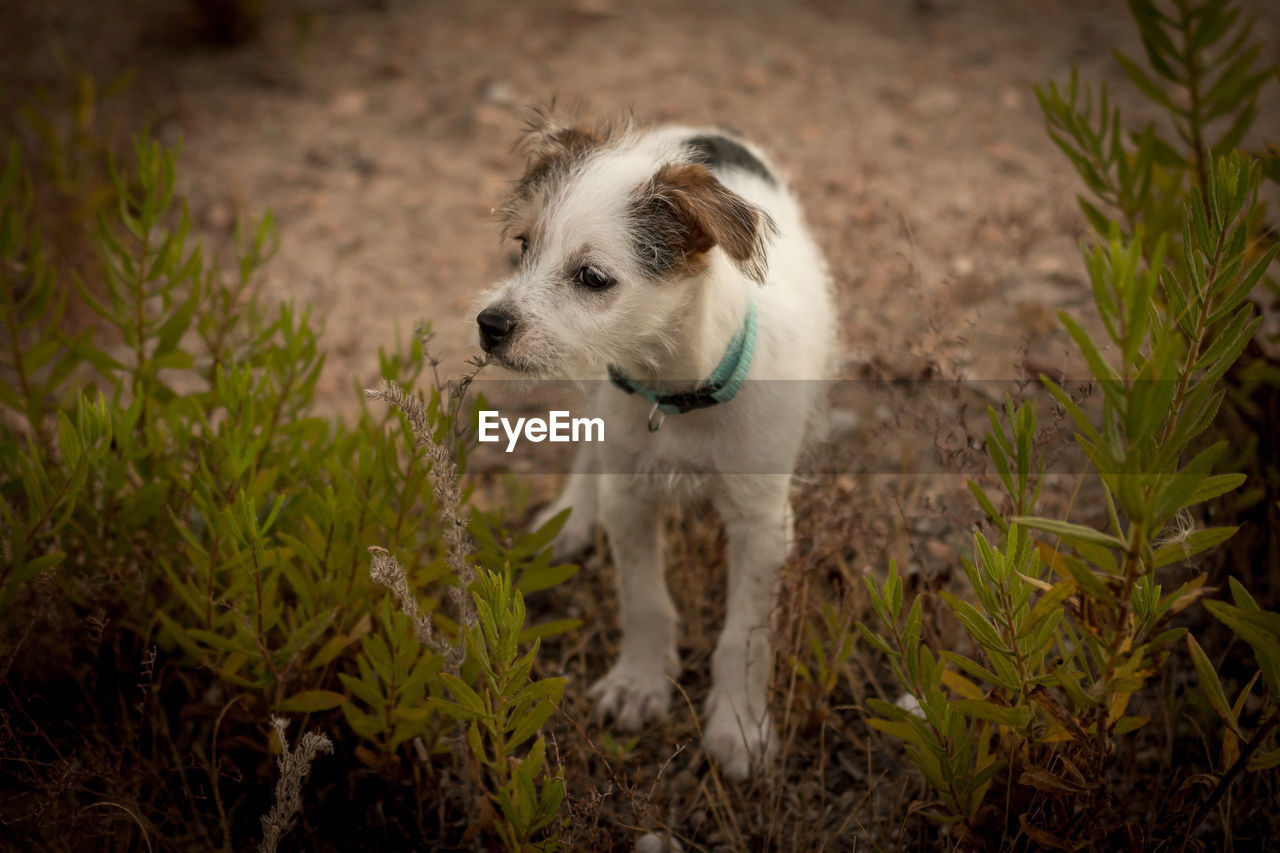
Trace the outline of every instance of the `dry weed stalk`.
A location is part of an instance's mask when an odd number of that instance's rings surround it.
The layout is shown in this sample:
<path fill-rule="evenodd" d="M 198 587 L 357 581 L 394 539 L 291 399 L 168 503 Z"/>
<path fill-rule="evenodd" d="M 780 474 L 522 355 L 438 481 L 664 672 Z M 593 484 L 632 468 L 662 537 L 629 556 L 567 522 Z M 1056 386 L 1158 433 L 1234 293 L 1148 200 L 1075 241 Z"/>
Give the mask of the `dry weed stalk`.
<path fill-rule="evenodd" d="M 367 399 L 384 401 L 404 412 L 415 440 L 415 449 L 422 449 L 431 464 L 429 476 L 439 520 L 444 525 L 445 561 L 457 578 L 457 584 L 449 589 L 448 596 L 460 629 L 457 641 L 452 643 L 435 632 L 430 617 L 421 613 L 404 569 L 385 548 L 369 546 L 371 579 L 389 588 L 399 601 L 402 611 L 412 622 L 419 641 L 443 657 L 443 671 L 457 677 L 466 654 L 463 628 L 474 626 L 477 620 L 476 608 L 468 592 L 477 576 L 469 560 L 473 547 L 463 516 L 458 464 L 453 444 L 437 442 L 423 399 L 389 379 L 381 391 L 366 390 Z M 430 360 L 436 387 L 443 387 L 448 394 L 444 414 L 455 442 L 460 437 L 461 409 L 466 391 L 486 361 L 473 359 L 474 371 L 442 385 L 437 372 L 439 361 L 429 355 L 430 332 L 420 323 L 415 332 Z M 460 722 L 450 746 L 456 768 L 468 767 L 465 726 Z M 464 774 L 463 779 L 470 788 L 470 777 Z M 467 803 L 475 801 L 468 795 Z"/>
<path fill-rule="evenodd" d="M 383 400 L 404 412 L 415 440 L 415 449 L 422 449 L 431 464 L 430 478 L 438 516 L 444 528 L 443 537 L 446 548 L 446 562 L 459 582 L 449 589 L 448 595 L 459 625 L 469 627 L 476 623 L 475 609 L 468 596 L 468 591 L 476 576 L 469 560 L 473 548 L 462 512 L 462 500 L 456 456 L 452 447 L 437 441 L 423 399 L 418 395 L 407 391 L 394 381 L 386 381 L 382 390 L 365 391 L 368 400 Z M 402 611 L 414 622 L 416 637 L 443 657 L 445 671 L 456 676 L 466 652 L 461 641 L 452 644 L 435 634 L 429 618 L 420 612 L 403 569 L 392 554 L 374 545 L 368 549 L 371 556 L 370 574 L 374 581 L 386 585 L 399 600 Z M 445 385 L 449 393 L 448 412 L 450 424 L 456 424 L 465 391 L 485 362 L 474 362 L 476 370 Z"/>
<path fill-rule="evenodd" d="M 294 749 L 290 749 L 285 733 L 287 722 L 277 716 L 271 721 L 281 743 L 281 753 L 278 761 L 281 774 L 276 786 L 274 802 L 270 811 L 261 820 L 263 828 L 263 839 L 258 853 L 275 853 L 279 840 L 293 827 L 294 817 L 301 808 L 301 789 L 313 761 L 319 752 L 332 753 L 333 745 L 328 737 L 321 733 L 307 732 L 302 735 Z"/>
<path fill-rule="evenodd" d="M 411 592 L 406 573 L 395 558 L 386 549 L 379 546 L 369 546 L 367 550 L 370 555 L 370 576 L 377 583 L 387 586 L 399 602 L 403 613 L 410 618 L 414 626 L 415 635 L 419 642 L 445 656 L 448 650 L 444 641 L 436 637 L 430 619 L 421 613 L 416 600 Z"/>

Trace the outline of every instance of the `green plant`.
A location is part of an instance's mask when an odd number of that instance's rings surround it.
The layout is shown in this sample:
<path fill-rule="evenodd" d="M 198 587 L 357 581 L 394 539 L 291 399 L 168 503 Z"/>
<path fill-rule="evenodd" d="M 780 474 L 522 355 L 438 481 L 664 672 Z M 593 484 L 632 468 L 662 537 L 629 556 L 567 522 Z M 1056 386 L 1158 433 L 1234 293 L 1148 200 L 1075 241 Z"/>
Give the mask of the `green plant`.
<path fill-rule="evenodd" d="M 1106 237 L 1115 226 L 1128 241 L 1142 228 L 1154 239 L 1138 241 L 1147 255 L 1164 245 L 1166 263 L 1179 278 L 1192 272 L 1184 267 L 1185 201 L 1196 188 L 1205 193 L 1212 162 L 1240 146 L 1249 136 L 1258 115 L 1258 97 L 1268 82 L 1280 78 L 1280 64 L 1262 62 L 1263 45 L 1253 38 L 1255 20 L 1225 0 L 1210 2 L 1130 0 L 1129 7 L 1143 44 L 1145 64 L 1116 50 L 1113 54 L 1135 86 L 1167 120 L 1149 123 L 1141 132 L 1129 132 L 1101 85 L 1095 112 L 1091 88 L 1079 85 L 1076 74 L 1062 90 L 1052 83 L 1037 92 L 1049 135 L 1071 161 L 1089 191 L 1079 197 L 1079 205 L 1095 232 Z M 1268 461 L 1275 451 L 1265 413 L 1280 394 L 1280 371 L 1266 346 L 1251 348 L 1227 373 L 1224 406 L 1212 431 L 1230 440 L 1232 452 L 1219 463 L 1223 470 L 1243 470 L 1250 475 L 1250 489 L 1232 497 L 1231 515 L 1256 525 L 1231 547 L 1237 559 L 1271 541 L 1267 529 L 1275 524 L 1280 475 Z M 1247 234 L 1249 260 L 1254 260 L 1276 241 L 1276 231 L 1267 225 L 1265 204 L 1259 203 L 1250 212 Z M 1265 141 L 1250 153 L 1260 163 L 1264 181 L 1280 182 L 1280 150 L 1273 141 Z M 1261 279 L 1274 297 L 1277 285 L 1270 275 Z M 1259 293 L 1248 297 L 1260 304 L 1265 301 Z"/>
<path fill-rule="evenodd" d="M 432 460 L 431 487 L 444 509 L 441 514 L 450 546 L 446 559 L 458 581 L 449 593 L 460 632 L 454 643 L 440 636 L 420 610 L 404 570 L 386 549 L 371 547 L 370 577 L 388 587 L 401 604 L 402 625 L 438 656 L 438 680 L 456 699 L 452 702 L 433 695 L 425 706 L 393 707 L 391 715 L 426 715 L 433 709 L 467 724 L 465 741 L 488 780 L 480 822 L 492 826 L 508 850 L 558 849 L 556 821 L 564 794 L 563 776 L 546 771 L 546 741 L 539 731 L 556 707 L 567 681 L 563 677 L 532 681 L 530 677 L 541 639 L 578 626 L 575 619 L 527 628 L 521 585 L 540 590 L 570 577 L 577 567 L 551 567 L 547 547 L 568 517 L 565 512 L 531 536 L 519 537 L 511 548 L 499 545 L 498 536 L 506 537 L 498 519 L 470 525 L 482 545 L 475 552 L 459 510 L 458 472 L 451 445 L 434 434 L 424 401 L 389 381 L 385 390 L 366 392 L 370 398 L 384 400 L 404 412 L 415 439 L 415 448 Z M 383 653 L 382 683 L 394 685 L 415 677 L 394 668 Z M 474 556 L 485 566 L 485 557 L 505 558 L 500 572 L 483 568 L 477 573 L 469 558 Z M 372 701 L 378 700 L 365 671 L 363 686 L 350 679 L 347 685 Z M 513 583 L 512 558 L 527 563 L 517 584 Z M 470 381 L 468 377 L 452 387 L 456 396 Z M 533 647 L 521 657 L 517 647 L 529 641 Z M 537 740 L 525 751 L 521 746 L 537 733 Z"/>
<path fill-rule="evenodd" d="M 72 215 L 67 225 L 74 228 L 84 222 L 92 222 L 97 213 L 110 207 L 114 200 L 109 168 L 111 127 L 103 127 L 102 117 L 112 112 L 105 109 L 131 85 L 135 73 L 126 70 L 103 85 L 89 70 L 74 61 L 61 41 L 54 38 L 48 46 L 60 73 L 59 84 L 52 87 L 37 86 L 30 91 L 31 99 L 16 107 L 16 121 L 6 115 L 4 119 L 27 131 L 38 140 L 38 165 L 45 183 L 69 209 Z"/>
<path fill-rule="evenodd" d="M 221 794 L 219 743 L 253 743 L 266 750 L 260 721 L 279 713 L 326 715 L 337 732 L 344 721 L 363 742 L 352 753 L 384 776 L 402 772 L 416 756 L 442 765 L 432 778 L 468 773 L 442 741 L 453 725 L 428 699 L 446 695 L 441 673 L 457 676 L 458 625 L 438 610 L 439 599 L 468 595 L 460 566 L 473 559 L 467 525 L 482 526 L 456 476 L 465 460 L 463 396 L 435 388 L 421 403 L 418 423 L 393 410 L 376 417 L 366 405 L 350 424 L 316 415 L 313 396 L 324 358 L 310 313 L 287 304 L 269 308 L 258 294 L 259 271 L 275 250 L 275 227 L 269 216 L 237 236 L 235 268 L 226 276 L 191 242 L 186 210 L 176 193 L 176 153 L 143 138 L 134 147 L 132 165 L 110 168 L 118 204 L 97 217 L 94 237 L 101 273 L 69 289 L 47 262 L 30 211 L 30 183 L 14 147 L 0 179 L 0 402 L 6 411 L 0 422 L 0 627 L 5 661 L 16 661 L 23 646 L 57 645 L 59 631 L 33 632 L 25 618 L 36 601 L 42 618 L 74 626 L 86 615 L 115 627 L 124 645 L 156 646 L 167 667 L 155 671 L 158 702 L 141 704 L 165 730 L 171 695 L 190 696 L 192 708 L 214 703 L 184 735 L 204 755 L 212 726 L 213 748 L 206 765 L 215 805 L 194 795 L 177 763 L 198 832 L 230 844 L 233 831 Z M 573 570 L 552 565 L 546 547 L 554 527 L 528 536 L 503 533 L 473 556 L 491 571 L 511 564 L 531 589 L 555 585 Z M 413 639 L 419 625 L 398 611 L 365 569 L 367 542 L 382 541 L 397 556 L 425 620 L 445 636 L 444 653 Z M 426 370 L 425 329 L 399 352 L 380 355 L 383 377 L 412 386 Z M 454 488 L 438 491 L 442 458 L 406 440 L 417 428 L 447 448 Z M 97 317 L 91 329 L 73 336 L 61 329 L 66 306 L 76 297 Z M 531 635 L 552 636 L 574 626 L 566 621 L 522 628 Z M 153 755 L 141 742 L 126 742 L 132 761 Z M 542 709 L 529 707 L 507 718 L 522 726 Z"/>
<path fill-rule="evenodd" d="M 1257 676 L 1231 704 L 1195 637 L 1174 618 L 1209 592 L 1203 572 L 1169 589 L 1172 568 L 1229 539 L 1232 526 L 1197 528 L 1189 511 L 1240 487 L 1245 475 L 1213 473 L 1227 451 L 1226 442 L 1203 440 L 1224 399 L 1221 382 L 1259 327 L 1249 296 L 1280 250 L 1274 243 L 1256 245 L 1262 165 L 1231 149 L 1248 129 L 1258 88 L 1272 72 L 1249 72 L 1258 50 L 1245 46 L 1247 27 L 1214 60 L 1222 75 L 1203 92 L 1204 53 L 1234 25 L 1238 14 L 1222 3 L 1176 4 L 1175 15 L 1133 2 L 1149 59 L 1162 76 L 1192 86 L 1192 106 L 1176 110 L 1175 123 L 1191 151 L 1181 156 L 1151 128 L 1129 136 L 1104 99 L 1096 128 L 1087 94 L 1081 107 L 1074 75 L 1064 100 L 1054 86 L 1040 95 L 1050 133 L 1075 164 L 1090 191 L 1121 217 L 1116 222 L 1085 198 L 1080 203 L 1099 238 L 1084 254 L 1105 341 L 1100 343 L 1069 315 L 1060 315 L 1101 393 L 1100 411 L 1088 412 L 1059 384 L 1042 376 L 1046 388 L 1075 424 L 1077 440 L 1101 491 L 1098 516 L 1087 524 L 1033 515 L 1041 492 L 1043 464 L 1032 459 L 1036 438 L 1035 408 L 1006 401 L 1004 423 L 993 409 L 987 444 L 1010 513 L 973 482 L 974 496 L 1003 536 L 1002 541 L 974 535 L 974 558 L 963 562 L 976 602 L 941 593 L 975 652 L 934 651 L 922 642 L 921 598 L 903 615 L 902 583 L 894 567 L 883 585 L 867 580 L 882 633 L 859 624 L 864 638 L 887 656 L 911 702 L 868 701 L 872 726 L 900 738 L 938 797 L 924 811 L 955 828 L 955 843 L 1016 848 L 1045 846 L 1063 849 L 1139 833 L 1150 840 L 1190 839 L 1243 772 L 1265 772 L 1280 764 L 1275 718 L 1278 614 L 1262 611 L 1233 579 L 1234 606 L 1209 600 L 1208 610 L 1250 644 L 1262 672 L 1262 712 L 1246 725 L 1240 715 Z M 1150 721 L 1130 710 L 1184 637 L 1209 702 L 1224 724 L 1221 748 L 1203 795 L 1189 779 L 1140 830 L 1113 816 L 1118 743 Z M 1121 62 L 1141 89 L 1164 106 L 1174 106 L 1131 61 Z M 1232 125 L 1217 142 L 1206 143 L 1210 123 L 1234 112 Z M 1164 30 L 1177 22 L 1186 40 L 1176 49 Z"/>
<path fill-rule="evenodd" d="M 1136 88 L 1168 115 L 1176 135 L 1172 141 L 1159 133 L 1153 121 L 1140 132 L 1127 131 L 1117 108 L 1109 102 L 1105 85 L 1100 87 L 1096 115 L 1090 86 L 1080 87 L 1075 72 L 1064 90 L 1053 83 L 1036 91 L 1051 139 L 1069 158 L 1094 200 L 1080 196 L 1080 207 L 1097 233 L 1107 235 L 1113 226 L 1107 211 L 1114 211 L 1125 237 L 1132 238 L 1140 224 L 1152 235 L 1168 233 L 1173 240 L 1180 232 L 1188 185 L 1206 191 L 1212 162 L 1239 147 L 1257 117 L 1257 99 L 1261 88 L 1278 73 L 1275 65 L 1256 67 L 1263 45 L 1250 41 L 1254 20 L 1241 21 L 1241 11 L 1226 0 L 1157 2 L 1153 0 L 1128 0 L 1129 9 L 1140 34 L 1148 69 L 1116 49 L 1113 53 Z M 1256 154 L 1268 171 L 1274 170 L 1278 163 L 1274 149 Z"/>
<path fill-rule="evenodd" d="M 831 712 L 832 697 L 843 678 L 853 680 L 851 663 L 856 639 L 856 633 L 852 618 L 845 609 L 825 601 L 821 606 L 820 616 L 815 614 L 801 623 L 796 653 L 787 656 L 788 667 L 793 674 L 795 691 L 805 725 L 820 724 Z"/>
<path fill-rule="evenodd" d="M 501 817 L 493 824 L 505 847 L 511 851 L 560 849 L 555 835 L 564 789 L 562 773 L 549 770 L 545 737 L 538 731 L 555 710 L 567 682 L 563 677 L 533 680 L 530 676 L 541 640 L 535 638 L 522 656 L 519 648 L 526 621 L 523 596 L 513 584 L 509 566 L 500 572 L 481 570 L 471 588 L 477 624 L 467 626 L 464 633 L 470 669 L 478 670 L 477 687 L 471 687 L 472 679 L 443 674 L 441 678 L 454 700 L 431 699 L 432 707 L 466 723 L 467 741 L 474 759 L 482 766 L 488 781 L 485 792 Z"/>

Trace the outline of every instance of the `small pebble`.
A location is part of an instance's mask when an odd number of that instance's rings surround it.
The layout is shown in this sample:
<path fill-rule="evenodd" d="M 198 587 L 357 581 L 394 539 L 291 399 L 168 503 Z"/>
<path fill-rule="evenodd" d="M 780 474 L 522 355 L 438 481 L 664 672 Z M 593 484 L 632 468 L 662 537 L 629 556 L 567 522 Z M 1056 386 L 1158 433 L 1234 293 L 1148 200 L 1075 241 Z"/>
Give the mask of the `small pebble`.
<path fill-rule="evenodd" d="M 682 851 L 683 847 L 679 841 L 665 834 L 661 835 L 653 833 L 647 833 L 638 839 L 635 848 L 636 853 L 666 853 L 666 851 Z"/>

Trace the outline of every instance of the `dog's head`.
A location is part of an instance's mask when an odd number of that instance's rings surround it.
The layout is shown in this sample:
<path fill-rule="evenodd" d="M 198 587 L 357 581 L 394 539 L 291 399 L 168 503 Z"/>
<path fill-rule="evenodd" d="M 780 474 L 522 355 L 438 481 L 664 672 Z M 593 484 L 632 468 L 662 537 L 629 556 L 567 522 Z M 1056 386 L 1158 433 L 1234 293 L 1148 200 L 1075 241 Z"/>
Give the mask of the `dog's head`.
<path fill-rule="evenodd" d="M 516 271 L 494 288 L 477 318 L 481 345 L 497 362 L 530 375 L 581 378 L 599 375 L 608 364 L 644 362 L 647 353 L 668 345 L 664 334 L 708 274 L 734 274 L 764 282 L 766 244 L 773 227 L 766 213 L 723 185 L 706 167 L 693 162 L 678 144 L 651 134 L 566 127 L 540 115 L 521 140 L 527 168 L 503 210 L 504 235 L 518 244 L 520 259 Z"/>

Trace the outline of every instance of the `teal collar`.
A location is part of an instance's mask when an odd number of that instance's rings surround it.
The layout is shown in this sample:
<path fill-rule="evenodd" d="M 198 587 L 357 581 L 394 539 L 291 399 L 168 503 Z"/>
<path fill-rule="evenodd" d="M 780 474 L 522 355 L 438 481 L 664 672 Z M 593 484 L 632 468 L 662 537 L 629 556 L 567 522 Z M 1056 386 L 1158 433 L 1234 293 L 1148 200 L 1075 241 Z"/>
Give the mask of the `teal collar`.
<path fill-rule="evenodd" d="M 655 405 L 650 418 L 650 430 L 656 430 L 661 424 L 660 420 L 655 423 L 654 416 L 659 412 L 666 414 L 681 414 L 729 401 L 738 393 L 744 383 L 752 361 L 757 335 L 757 313 L 755 303 L 751 302 L 742 325 L 730 344 L 728 350 L 707 383 L 692 391 L 665 395 L 636 380 L 628 378 L 611 365 L 608 370 L 610 381 L 618 388 L 629 394 L 637 394 Z"/>

